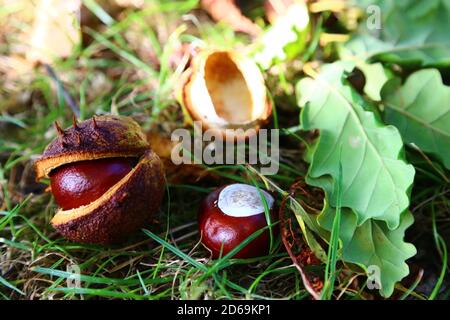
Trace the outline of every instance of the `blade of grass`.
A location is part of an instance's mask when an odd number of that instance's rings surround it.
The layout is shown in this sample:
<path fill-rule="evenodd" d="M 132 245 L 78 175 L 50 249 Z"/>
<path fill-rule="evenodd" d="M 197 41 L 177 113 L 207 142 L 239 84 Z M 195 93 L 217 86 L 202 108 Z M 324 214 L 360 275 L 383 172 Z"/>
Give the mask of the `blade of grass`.
<path fill-rule="evenodd" d="M 25 295 L 25 293 L 17 288 L 13 285 L 7 281 L 7 280 L 0 276 L 0 284 L 1 284 L 6 287 L 14 291 L 15 291 L 21 295 Z"/>
<path fill-rule="evenodd" d="M 109 26 L 115 23 L 115 20 L 94 0 L 83 0 L 83 4 L 99 19 L 105 24 Z"/>
<path fill-rule="evenodd" d="M 322 291 L 321 298 L 327 300 L 331 299 L 334 290 L 334 286 L 336 275 L 336 265 L 338 257 L 339 241 L 340 228 L 341 214 L 341 196 L 342 174 L 342 165 L 343 164 L 339 163 L 339 172 L 337 181 L 336 192 L 337 196 L 336 205 L 336 210 L 331 232 L 328 254 L 328 259 L 326 264 L 325 275 L 324 287 Z"/>
<path fill-rule="evenodd" d="M 439 293 L 443 283 L 446 274 L 448 259 L 447 247 L 445 241 L 439 233 L 438 234 L 436 219 L 435 205 L 435 201 L 433 201 L 431 206 L 432 214 L 432 225 L 433 235 L 435 242 L 436 247 L 440 256 L 442 260 L 442 266 L 440 274 L 438 279 L 431 293 L 428 298 L 430 300 L 434 300 Z"/>

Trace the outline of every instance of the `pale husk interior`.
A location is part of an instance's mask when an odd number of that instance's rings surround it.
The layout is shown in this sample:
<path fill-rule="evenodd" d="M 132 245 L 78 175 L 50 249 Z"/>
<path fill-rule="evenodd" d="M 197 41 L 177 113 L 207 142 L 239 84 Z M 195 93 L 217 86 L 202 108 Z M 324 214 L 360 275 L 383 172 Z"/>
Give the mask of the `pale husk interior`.
<path fill-rule="evenodd" d="M 191 107 L 194 108 L 196 113 L 202 117 L 204 121 L 220 126 L 224 126 L 228 124 L 245 124 L 259 119 L 265 115 L 267 107 L 267 100 L 266 91 L 263 78 L 259 69 L 252 61 L 246 58 L 240 57 L 230 52 L 219 51 L 211 53 L 201 57 L 197 63 L 192 80 L 189 94 Z"/>

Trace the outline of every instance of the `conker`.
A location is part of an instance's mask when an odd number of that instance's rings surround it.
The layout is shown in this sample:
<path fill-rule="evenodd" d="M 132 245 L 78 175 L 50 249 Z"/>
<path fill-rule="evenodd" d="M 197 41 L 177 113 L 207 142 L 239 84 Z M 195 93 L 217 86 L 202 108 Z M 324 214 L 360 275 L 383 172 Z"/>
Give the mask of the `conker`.
<path fill-rule="evenodd" d="M 159 207 L 163 197 L 165 180 L 161 160 L 151 149 L 139 125 L 132 118 L 108 115 L 88 119 L 80 123 L 74 122 L 73 126 L 65 130 L 56 125 L 58 137 L 47 146 L 42 156 L 35 164 L 38 179 L 46 177 L 50 178 L 50 188 L 60 208 L 50 222 L 67 239 L 79 242 L 107 244 L 119 241 L 131 233 L 141 228 L 152 219 L 152 216 Z"/>
<path fill-rule="evenodd" d="M 212 253 L 213 258 L 217 258 L 225 255 L 235 248 L 255 232 L 267 226 L 267 222 L 262 199 L 256 187 L 244 184 L 232 184 L 220 188 L 212 192 L 205 198 L 200 207 L 198 215 L 199 229 L 201 236 L 202 242 Z M 235 258 L 248 258 L 260 256 L 268 254 L 270 243 L 270 234 L 267 228 L 257 237 L 250 242 L 234 255 Z M 261 190 L 266 200 L 269 210 L 270 215 L 273 215 L 274 207 L 274 199 L 268 192 Z"/>
<path fill-rule="evenodd" d="M 50 174 L 51 189 L 57 203 L 65 210 L 79 207 L 90 203 L 96 200 L 131 171 L 134 166 L 134 159 L 126 158 L 106 158 L 104 159 L 92 160 L 70 163 L 53 170 Z"/>

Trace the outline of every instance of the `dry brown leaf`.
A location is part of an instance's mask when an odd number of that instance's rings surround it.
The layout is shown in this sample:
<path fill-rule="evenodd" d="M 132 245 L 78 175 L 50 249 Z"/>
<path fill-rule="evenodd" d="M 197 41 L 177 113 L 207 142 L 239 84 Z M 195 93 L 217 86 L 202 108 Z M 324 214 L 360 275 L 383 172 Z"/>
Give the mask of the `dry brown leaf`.
<path fill-rule="evenodd" d="M 264 4 L 264 7 L 267 18 L 271 24 L 275 23 L 278 17 L 284 16 L 287 12 L 290 6 L 294 3 L 295 3 L 295 0 L 266 0 Z"/>
<path fill-rule="evenodd" d="M 79 23 L 79 17 L 81 5 L 81 0 L 72 0 L 68 1 L 54 0 L 41 0 L 37 2 L 35 10 L 35 17 L 32 29 L 27 42 L 30 47 L 26 54 L 26 58 L 33 62 L 49 63 L 53 62 L 55 58 L 63 58 L 67 57 L 72 53 L 75 46 L 81 42 L 81 35 Z"/>
<path fill-rule="evenodd" d="M 17 112 L 22 112 L 30 98 L 31 93 L 27 88 L 33 77 L 34 64 L 30 62 L 21 56 L 17 55 L 13 55 L 9 56 L 0 56 L 0 86 L 3 90 L 0 90 L 0 112 L 6 112 L 14 115 Z"/>
<path fill-rule="evenodd" d="M 210 178 L 217 179 L 218 177 L 209 171 L 199 165 L 193 164 L 186 164 L 176 165 L 172 162 L 171 157 L 172 150 L 177 143 L 157 132 L 149 132 L 147 135 L 147 140 L 153 150 L 161 159 L 164 165 L 167 181 L 174 184 L 187 183 L 194 183 L 205 178 Z"/>
<path fill-rule="evenodd" d="M 28 49 L 23 43 L 24 38 L 22 34 L 31 30 L 31 26 L 34 19 L 34 15 L 35 7 L 30 0 L 17 0 L 13 1 L 7 0 L 0 0 L 0 11 L 2 11 L 0 21 L 0 43 L 2 47 L 2 54 L 7 56 L 12 55 L 22 55 L 24 56 Z"/>
<path fill-rule="evenodd" d="M 21 56 L 13 54 L 9 56 L 0 56 L 0 75 L 4 76 L 9 79 L 18 79 L 24 77 L 30 76 L 33 70 L 33 64 Z"/>
<path fill-rule="evenodd" d="M 204 10 L 208 12 L 215 21 L 222 21 L 229 25 L 234 30 L 238 32 L 243 32 L 253 36 L 258 36 L 261 32 L 260 27 L 255 24 L 249 19 L 243 15 L 234 0 L 202 0 L 201 5 Z"/>
<path fill-rule="evenodd" d="M 289 194 L 283 198 L 279 211 L 281 235 L 282 241 L 293 263 L 299 272 L 301 276 L 305 288 L 315 300 L 320 300 L 320 293 L 323 287 L 323 281 L 313 273 L 307 270 L 306 266 L 320 264 L 320 261 L 305 242 L 300 231 L 291 224 L 293 219 L 290 210 L 287 210 L 287 201 L 290 197 L 294 197 L 299 190 L 303 193 L 307 191 L 303 190 L 304 181 L 300 179 L 291 186 Z"/>

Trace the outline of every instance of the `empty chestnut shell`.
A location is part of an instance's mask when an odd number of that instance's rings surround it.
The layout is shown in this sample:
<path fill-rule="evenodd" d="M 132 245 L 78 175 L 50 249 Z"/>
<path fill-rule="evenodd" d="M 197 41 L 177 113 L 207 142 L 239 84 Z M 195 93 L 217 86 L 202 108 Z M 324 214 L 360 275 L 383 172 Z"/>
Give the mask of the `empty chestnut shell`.
<path fill-rule="evenodd" d="M 235 51 L 224 51 L 206 50 L 198 53 L 184 74 L 180 100 L 186 112 L 192 120 L 201 122 L 204 129 L 210 129 L 226 140 L 244 140 L 254 134 L 267 123 L 272 112 L 272 105 L 265 86 L 263 77 L 257 65 L 250 59 Z M 231 129 L 243 129 L 241 130 L 229 130 Z"/>
<path fill-rule="evenodd" d="M 60 208 L 51 221 L 52 225 L 65 237 L 72 241 L 104 244 L 116 242 L 142 227 L 146 223 L 150 222 L 153 214 L 159 207 L 163 196 L 165 183 L 161 161 L 157 155 L 151 150 L 139 125 L 132 118 L 106 115 L 86 120 L 64 131 L 57 126 L 59 136 L 48 145 L 40 159 L 35 162 L 37 178 L 49 177 L 51 189 Z"/>
<path fill-rule="evenodd" d="M 217 258 L 228 253 L 254 233 L 267 226 L 267 224 L 263 202 L 260 194 L 257 188 L 253 186 L 244 184 L 232 184 L 220 188 L 214 191 L 207 196 L 200 206 L 198 218 L 199 228 L 204 246 L 208 248 L 212 253 L 213 258 Z M 250 242 L 234 255 L 235 258 L 248 258 L 260 256 L 268 254 L 270 243 L 270 236 L 269 231 L 267 228 L 257 237 Z M 270 194 L 263 190 L 261 191 L 266 200 L 271 215 L 273 214 L 274 200 Z"/>

